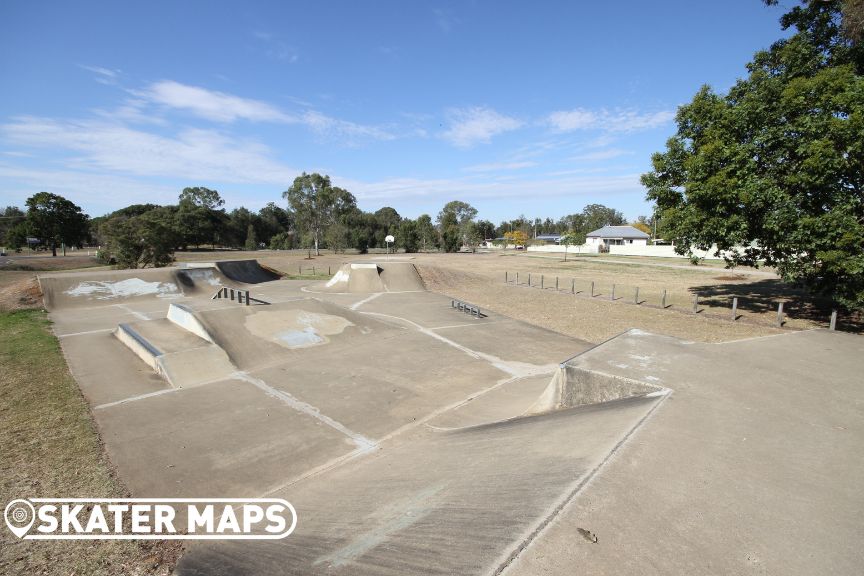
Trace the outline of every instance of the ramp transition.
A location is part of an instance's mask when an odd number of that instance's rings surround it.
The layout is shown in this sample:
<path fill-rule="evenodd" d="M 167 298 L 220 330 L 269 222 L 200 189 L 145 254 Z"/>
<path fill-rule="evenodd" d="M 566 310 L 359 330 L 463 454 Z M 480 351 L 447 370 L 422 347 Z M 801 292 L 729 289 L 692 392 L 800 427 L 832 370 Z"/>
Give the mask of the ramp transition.
<path fill-rule="evenodd" d="M 414 264 L 409 262 L 354 262 L 343 264 L 329 282 L 316 288 L 322 291 L 340 293 L 410 292 L 427 290 Z"/>

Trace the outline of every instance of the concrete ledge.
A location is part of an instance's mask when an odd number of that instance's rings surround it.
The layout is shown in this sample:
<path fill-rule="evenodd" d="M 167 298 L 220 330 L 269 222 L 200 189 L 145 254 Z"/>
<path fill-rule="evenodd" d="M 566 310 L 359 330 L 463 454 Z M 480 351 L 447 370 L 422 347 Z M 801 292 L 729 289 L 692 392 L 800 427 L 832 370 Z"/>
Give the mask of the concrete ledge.
<path fill-rule="evenodd" d="M 114 333 L 115 337 L 123 343 L 148 365 L 158 372 L 157 363 L 157 358 L 163 354 L 162 352 L 126 323 L 120 323 Z"/>

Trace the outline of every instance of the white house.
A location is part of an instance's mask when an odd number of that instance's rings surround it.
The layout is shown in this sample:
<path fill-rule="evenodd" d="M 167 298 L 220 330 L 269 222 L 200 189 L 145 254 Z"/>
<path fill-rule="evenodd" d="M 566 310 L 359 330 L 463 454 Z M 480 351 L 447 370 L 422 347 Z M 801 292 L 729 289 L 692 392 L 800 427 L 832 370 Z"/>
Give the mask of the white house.
<path fill-rule="evenodd" d="M 629 245 L 638 246 L 646 246 L 650 236 L 646 233 L 628 225 L 620 226 L 613 226 L 607 225 L 586 235 L 586 245 L 591 246 Z"/>

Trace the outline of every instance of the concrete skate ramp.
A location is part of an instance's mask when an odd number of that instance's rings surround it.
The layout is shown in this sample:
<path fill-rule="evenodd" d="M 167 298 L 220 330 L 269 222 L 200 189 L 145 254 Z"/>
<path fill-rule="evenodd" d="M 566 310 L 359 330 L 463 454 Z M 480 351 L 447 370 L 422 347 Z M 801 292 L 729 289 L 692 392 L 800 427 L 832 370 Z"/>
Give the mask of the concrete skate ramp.
<path fill-rule="evenodd" d="M 106 270 L 38 275 L 46 307 L 50 310 L 107 305 L 131 301 L 162 299 L 168 300 L 185 296 L 199 296 L 212 294 L 221 286 L 238 287 L 270 281 L 280 278 L 278 273 L 262 266 L 255 260 L 244 260 L 191 266 L 128 270 Z"/>
<path fill-rule="evenodd" d="M 281 275 L 273 269 L 263 266 L 256 260 L 222 261 L 216 262 L 215 265 L 228 279 L 247 284 L 256 284 L 280 279 Z"/>
<path fill-rule="evenodd" d="M 407 262 L 355 262 L 343 264 L 333 277 L 324 286 L 319 286 L 315 289 L 326 292 L 345 293 L 407 292 L 420 291 L 426 291 L 425 286 L 413 263 Z"/>
<path fill-rule="evenodd" d="M 175 269 L 167 268 L 141 270 L 109 270 L 43 275 L 38 276 L 46 307 L 50 310 L 79 307 L 88 307 L 147 299 L 169 299 L 182 297 L 184 293 L 175 276 Z"/>
<path fill-rule="evenodd" d="M 662 387 L 618 375 L 613 375 L 572 365 L 572 360 L 562 364 L 541 396 L 529 410 L 527 414 L 537 414 L 579 406 L 606 402 L 638 396 L 651 396 L 663 394 L 667 390 Z"/>

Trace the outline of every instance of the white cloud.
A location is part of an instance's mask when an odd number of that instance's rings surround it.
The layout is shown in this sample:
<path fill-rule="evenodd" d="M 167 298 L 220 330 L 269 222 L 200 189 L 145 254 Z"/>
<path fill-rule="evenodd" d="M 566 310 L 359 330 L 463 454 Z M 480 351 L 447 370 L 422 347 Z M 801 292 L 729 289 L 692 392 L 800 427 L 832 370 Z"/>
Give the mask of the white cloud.
<path fill-rule="evenodd" d="M 675 116 L 675 111 L 663 111 L 644 113 L 633 110 L 620 110 L 610 111 L 605 109 L 597 110 L 591 110 L 583 108 L 578 108 L 567 111 L 557 111 L 549 114 L 544 122 L 558 132 L 567 132 L 598 129 L 616 132 L 631 132 L 655 128 L 670 122 Z"/>
<path fill-rule="evenodd" d="M 85 65 L 79 64 L 78 66 L 83 69 L 92 72 L 96 74 L 96 81 L 106 85 L 116 85 L 121 70 L 113 70 L 102 67 Z"/>
<path fill-rule="evenodd" d="M 298 119 L 263 101 L 244 98 L 221 92 L 208 90 L 204 88 L 182 84 L 171 80 L 165 80 L 151 84 L 146 90 L 132 92 L 137 96 L 150 102 L 171 108 L 189 111 L 195 115 L 213 121 L 230 123 L 240 119 L 256 122 L 277 122 L 290 123 L 297 122 Z"/>
<path fill-rule="evenodd" d="M 559 178 L 498 180 L 493 178 L 482 181 L 465 178 L 422 179 L 418 178 L 397 178 L 374 182 L 366 182 L 335 178 L 339 185 L 347 187 L 359 200 L 381 202 L 403 201 L 420 198 L 437 200 L 443 203 L 455 197 L 469 202 L 475 199 L 499 198 L 554 197 L 599 194 L 644 194 L 637 173 L 602 176 L 574 176 Z"/>
<path fill-rule="evenodd" d="M 284 61 L 293 64 L 299 61 L 299 53 L 297 49 L 287 44 L 271 33 L 263 31 L 255 31 L 251 34 L 258 40 L 264 44 L 265 48 L 264 52 L 267 56 L 276 60 Z"/>
<path fill-rule="evenodd" d="M 537 163 L 532 161 L 515 161 L 513 162 L 489 163 L 473 165 L 463 168 L 463 171 L 468 172 L 490 172 L 504 170 L 516 170 L 533 167 L 537 165 Z"/>
<path fill-rule="evenodd" d="M 441 136 L 454 145 L 461 148 L 467 148 L 479 143 L 489 143 L 493 136 L 520 128 L 523 124 L 520 120 L 503 115 L 487 107 L 474 107 L 470 108 L 451 109 L 447 112 L 448 128 Z"/>
<path fill-rule="evenodd" d="M 330 117 L 319 112 L 308 109 L 301 117 L 302 123 L 321 136 L 332 139 L 339 140 L 348 145 L 355 145 L 358 139 L 389 140 L 396 139 L 395 135 L 379 127 L 363 125 Z"/>
<path fill-rule="evenodd" d="M 609 148 L 611 149 L 600 150 L 570 157 L 570 160 L 577 161 L 601 161 L 616 158 L 624 155 L 633 154 L 630 151 L 618 148 Z"/>
<path fill-rule="evenodd" d="M 284 184 L 294 178 L 299 171 L 276 161 L 268 147 L 255 141 L 235 139 L 215 130 L 185 129 L 172 138 L 113 123 L 98 121 L 61 121 L 43 118 L 20 117 L 0 127 L 0 133 L 6 141 L 16 145 L 61 150 L 74 153 L 72 157 L 64 160 L 66 167 L 79 170 L 103 172 L 107 170 L 131 175 L 168 177 L 196 180 L 213 180 L 229 182 Z"/>
<path fill-rule="evenodd" d="M 151 203 L 164 204 L 176 203 L 179 189 L 175 186 L 138 179 L 65 170 L 36 169 L 17 167 L 0 164 L 0 179 L 5 180 L 4 193 L 9 195 L 9 200 L 16 205 L 23 206 L 26 199 L 37 191 L 49 191 L 68 197 L 92 216 L 102 215 L 126 205 L 142 203 Z"/>

